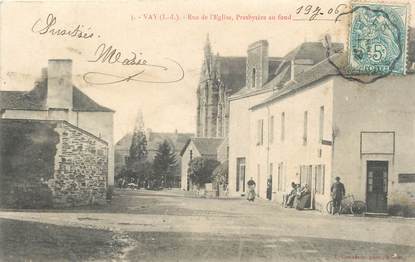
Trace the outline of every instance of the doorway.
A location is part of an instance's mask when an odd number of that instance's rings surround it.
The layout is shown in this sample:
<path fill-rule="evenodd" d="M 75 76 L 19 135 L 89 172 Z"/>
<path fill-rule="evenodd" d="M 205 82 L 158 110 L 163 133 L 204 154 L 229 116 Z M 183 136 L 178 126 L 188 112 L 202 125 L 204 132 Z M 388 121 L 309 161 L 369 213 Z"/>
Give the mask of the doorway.
<path fill-rule="evenodd" d="M 246 164 L 246 160 L 243 156 L 243 158 L 237 158 L 237 163 L 236 186 L 236 191 L 238 192 L 243 191 L 241 192 L 245 192 L 245 180 Z"/>
<path fill-rule="evenodd" d="M 381 213 L 387 212 L 387 203 L 388 181 L 388 161 L 367 161 L 367 180 L 366 199 L 368 210 L 368 212 Z"/>

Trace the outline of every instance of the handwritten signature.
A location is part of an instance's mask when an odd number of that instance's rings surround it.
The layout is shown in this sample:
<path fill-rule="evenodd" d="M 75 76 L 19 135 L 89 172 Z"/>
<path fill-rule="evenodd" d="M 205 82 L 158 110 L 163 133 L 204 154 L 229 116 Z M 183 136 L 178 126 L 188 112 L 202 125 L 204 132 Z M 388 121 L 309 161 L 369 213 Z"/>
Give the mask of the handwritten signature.
<path fill-rule="evenodd" d="M 111 64 L 118 64 L 124 66 L 138 66 L 139 70 L 127 75 L 119 75 L 111 73 L 99 72 L 92 71 L 84 74 L 83 78 L 86 83 L 94 85 L 104 85 L 133 81 L 147 83 L 172 83 L 181 81 L 184 77 L 184 71 L 181 65 L 176 61 L 170 58 L 165 58 L 163 59 L 169 62 L 179 71 L 177 76 L 176 76 L 171 79 L 166 80 L 144 79 L 145 73 L 151 70 L 151 75 L 155 74 L 154 70 L 158 70 L 164 72 L 174 69 L 166 65 L 153 64 L 149 63 L 147 59 L 143 58 L 139 58 L 136 52 L 131 51 L 131 57 L 126 57 L 119 51 L 111 45 L 107 47 L 107 45 L 103 43 L 98 46 L 94 53 L 95 59 L 87 61 L 92 63 Z M 141 51 L 138 55 L 142 56 Z"/>
<path fill-rule="evenodd" d="M 89 39 L 94 37 L 94 32 L 87 32 L 91 30 L 91 27 L 86 27 L 80 23 L 72 28 L 59 28 L 56 26 L 57 20 L 56 16 L 51 12 L 47 17 L 45 23 L 43 23 L 41 18 L 37 19 L 34 23 L 31 29 L 33 33 L 37 33 L 41 35 L 45 35 L 47 34 L 55 36 L 66 36 L 76 38 L 85 39 Z"/>

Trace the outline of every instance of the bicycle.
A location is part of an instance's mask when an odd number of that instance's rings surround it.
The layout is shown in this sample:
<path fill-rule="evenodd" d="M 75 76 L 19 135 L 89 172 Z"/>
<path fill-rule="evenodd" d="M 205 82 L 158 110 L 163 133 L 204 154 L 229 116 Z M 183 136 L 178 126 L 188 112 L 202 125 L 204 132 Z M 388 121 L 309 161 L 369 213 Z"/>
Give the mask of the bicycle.
<path fill-rule="evenodd" d="M 359 200 L 355 200 L 354 195 L 350 194 L 349 194 L 341 201 L 340 210 L 337 212 L 340 214 L 346 214 L 350 213 L 354 215 L 363 215 L 365 214 L 367 210 L 367 206 L 365 202 Z M 326 211 L 331 214 L 333 214 L 333 200 L 332 200 L 327 203 L 326 207 Z"/>

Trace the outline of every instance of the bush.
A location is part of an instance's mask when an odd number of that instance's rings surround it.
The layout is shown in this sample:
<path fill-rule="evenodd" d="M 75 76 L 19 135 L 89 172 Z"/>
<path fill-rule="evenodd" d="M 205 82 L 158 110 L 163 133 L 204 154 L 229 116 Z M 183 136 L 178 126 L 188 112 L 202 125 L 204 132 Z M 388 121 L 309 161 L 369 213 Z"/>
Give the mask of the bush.
<path fill-rule="evenodd" d="M 223 189 L 225 189 L 228 184 L 228 161 L 225 161 L 215 168 L 213 172 L 213 181 L 216 185 L 217 186 L 222 186 Z"/>
<path fill-rule="evenodd" d="M 188 173 L 192 183 L 200 187 L 207 183 L 211 183 L 213 179 L 213 170 L 221 163 L 217 161 L 218 160 L 203 158 L 201 157 L 197 157 L 190 161 L 189 166 Z"/>

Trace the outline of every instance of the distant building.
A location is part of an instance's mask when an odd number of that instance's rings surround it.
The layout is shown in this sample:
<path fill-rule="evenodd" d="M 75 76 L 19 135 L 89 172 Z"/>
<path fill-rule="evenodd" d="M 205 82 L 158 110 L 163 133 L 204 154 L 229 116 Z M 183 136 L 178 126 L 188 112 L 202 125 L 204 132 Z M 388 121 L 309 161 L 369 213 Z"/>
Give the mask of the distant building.
<path fill-rule="evenodd" d="M 85 131 L 105 141 L 108 145 L 108 170 L 107 185 L 113 185 L 114 181 L 114 160 L 113 137 L 113 117 L 114 111 L 95 102 L 72 84 L 72 60 L 56 59 L 48 60 L 48 68 L 42 70 L 42 76 L 31 91 L 0 91 L 0 113 L 2 119 L 18 119 L 49 120 L 66 121 L 72 125 Z"/>
<path fill-rule="evenodd" d="M 415 90 L 413 86 L 415 74 L 410 72 L 405 76 L 389 76 L 370 84 L 362 84 L 342 78 L 326 58 L 326 48 L 320 43 L 304 43 L 285 56 L 274 78 L 267 82 L 262 82 L 256 75 L 267 67 L 256 62 L 264 59 L 253 59 L 252 71 L 247 71 L 247 86 L 230 98 L 229 151 L 229 188 L 232 195 L 240 195 L 246 193 L 246 181 L 252 177 L 256 182 L 258 194 L 262 198 L 269 198 L 281 202 L 283 193 L 288 191 L 291 182 L 310 185 L 312 193 L 312 207 L 322 210 L 330 199 L 330 187 L 335 177 L 339 176 L 346 187 L 346 192 L 367 203 L 369 212 L 385 212 L 398 206 L 414 208 L 413 186 L 415 182 L 414 146 Z M 339 44 L 333 44 L 332 48 L 331 59 L 338 63 L 343 58 L 341 54 L 336 54 L 343 46 Z M 251 45 L 264 48 L 263 40 Z M 251 53 L 250 48 L 247 55 L 257 57 L 259 53 Z M 270 190 L 272 194 L 266 194 Z"/>
<path fill-rule="evenodd" d="M 202 157 L 204 158 L 218 160 L 218 149 L 223 142 L 223 138 L 201 138 L 197 137 L 195 138 L 189 139 L 182 149 L 180 153 L 182 165 L 181 163 L 181 189 L 189 191 L 192 187 L 192 183 L 188 177 L 188 170 L 190 161 L 197 157 Z"/>
<path fill-rule="evenodd" d="M 174 172 L 175 179 L 174 183 L 178 188 L 180 185 L 180 179 L 181 161 L 180 152 L 186 143 L 194 135 L 190 133 L 180 133 L 176 131 L 171 133 L 163 132 L 154 132 L 150 129 L 147 129 L 146 134 L 148 155 L 147 160 L 151 162 L 153 161 L 158 149 L 158 147 L 165 139 L 169 144 L 176 156 L 178 166 L 176 168 Z M 131 145 L 132 137 L 132 133 L 128 133 L 115 144 L 115 167 L 117 174 L 125 166 L 129 155 L 129 150 Z"/>

